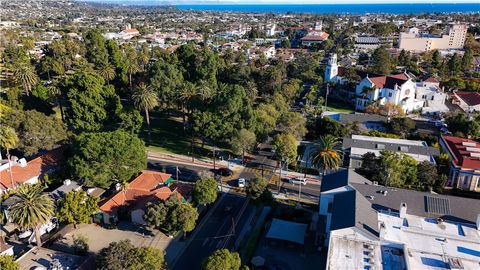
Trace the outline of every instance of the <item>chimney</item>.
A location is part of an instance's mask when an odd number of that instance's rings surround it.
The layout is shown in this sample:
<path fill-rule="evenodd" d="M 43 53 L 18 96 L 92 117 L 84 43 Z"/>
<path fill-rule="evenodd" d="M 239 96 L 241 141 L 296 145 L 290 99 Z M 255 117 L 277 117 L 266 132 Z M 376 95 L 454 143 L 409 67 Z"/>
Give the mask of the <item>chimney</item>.
<path fill-rule="evenodd" d="M 27 162 L 25 158 L 22 158 L 19 160 L 18 161 L 19 164 L 22 168 L 27 166 Z"/>
<path fill-rule="evenodd" d="M 407 204 L 403 202 L 400 205 L 400 218 L 405 218 L 407 213 Z"/>
<path fill-rule="evenodd" d="M 379 232 L 380 239 L 384 239 L 385 237 L 386 230 L 386 226 L 384 222 L 381 222 L 379 226 L 380 227 Z"/>
<path fill-rule="evenodd" d="M 120 191 L 121 189 L 121 184 L 120 183 L 116 183 L 115 185 L 115 189 L 116 191 Z"/>
<path fill-rule="evenodd" d="M 69 179 L 65 179 L 63 183 L 65 186 L 69 186 L 71 184 L 71 180 Z"/>

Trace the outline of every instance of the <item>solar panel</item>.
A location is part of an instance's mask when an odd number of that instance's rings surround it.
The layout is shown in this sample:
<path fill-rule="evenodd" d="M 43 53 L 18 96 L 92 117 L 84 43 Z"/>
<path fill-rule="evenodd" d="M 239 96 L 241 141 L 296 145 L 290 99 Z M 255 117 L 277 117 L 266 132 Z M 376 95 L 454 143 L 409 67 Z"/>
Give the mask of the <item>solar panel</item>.
<path fill-rule="evenodd" d="M 429 196 L 425 196 L 426 209 L 428 213 L 445 214 L 450 214 L 450 211 L 449 200 L 445 198 L 441 198 Z"/>

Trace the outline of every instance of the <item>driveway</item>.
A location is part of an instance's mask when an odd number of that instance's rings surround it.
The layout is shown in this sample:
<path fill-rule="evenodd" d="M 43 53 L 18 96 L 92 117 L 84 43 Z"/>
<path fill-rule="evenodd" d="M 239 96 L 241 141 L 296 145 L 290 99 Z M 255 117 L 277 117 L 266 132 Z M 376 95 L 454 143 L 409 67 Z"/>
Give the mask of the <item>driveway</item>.
<path fill-rule="evenodd" d="M 93 252 L 97 252 L 106 247 L 112 242 L 115 242 L 128 239 L 132 242 L 132 244 L 138 247 L 145 246 L 151 246 L 165 251 L 166 246 L 173 240 L 157 230 L 156 235 L 151 235 L 140 227 L 128 222 L 120 222 L 116 229 L 106 229 L 96 224 L 85 224 L 79 225 L 77 229 L 75 229 L 64 235 L 65 236 L 57 241 L 62 244 L 72 245 L 74 236 L 82 235 L 88 239 L 89 250 Z"/>

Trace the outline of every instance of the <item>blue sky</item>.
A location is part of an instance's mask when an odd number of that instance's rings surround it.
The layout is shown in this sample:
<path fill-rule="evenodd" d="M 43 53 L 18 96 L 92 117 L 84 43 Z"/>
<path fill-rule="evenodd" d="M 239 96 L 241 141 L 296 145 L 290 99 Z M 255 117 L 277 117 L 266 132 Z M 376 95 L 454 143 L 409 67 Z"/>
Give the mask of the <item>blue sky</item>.
<path fill-rule="evenodd" d="M 139 2 L 137 3 L 146 2 L 154 2 L 174 4 L 341 4 L 339 3 L 346 4 L 353 3 L 357 4 L 370 3 L 480 3 L 480 0 L 411 0 L 88 0 L 86 1 L 107 2 L 126 2 L 130 3 Z"/>

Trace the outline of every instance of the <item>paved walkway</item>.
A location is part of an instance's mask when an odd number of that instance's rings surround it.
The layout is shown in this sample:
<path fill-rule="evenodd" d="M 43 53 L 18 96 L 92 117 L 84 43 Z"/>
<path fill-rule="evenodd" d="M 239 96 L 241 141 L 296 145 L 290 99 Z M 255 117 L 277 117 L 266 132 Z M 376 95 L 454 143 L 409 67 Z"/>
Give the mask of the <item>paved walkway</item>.
<path fill-rule="evenodd" d="M 166 154 L 150 151 L 148 151 L 147 154 L 149 159 L 163 161 L 174 162 L 179 164 L 190 165 L 207 168 L 213 168 L 213 160 L 205 159 L 199 159 L 195 158 L 192 162 L 192 158 L 187 156 L 171 154 Z M 238 170 L 244 167 L 238 164 L 236 160 L 224 161 L 226 160 L 216 160 L 215 164 L 216 164 L 215 168 L 229 168 L 233 170 Z"/>

